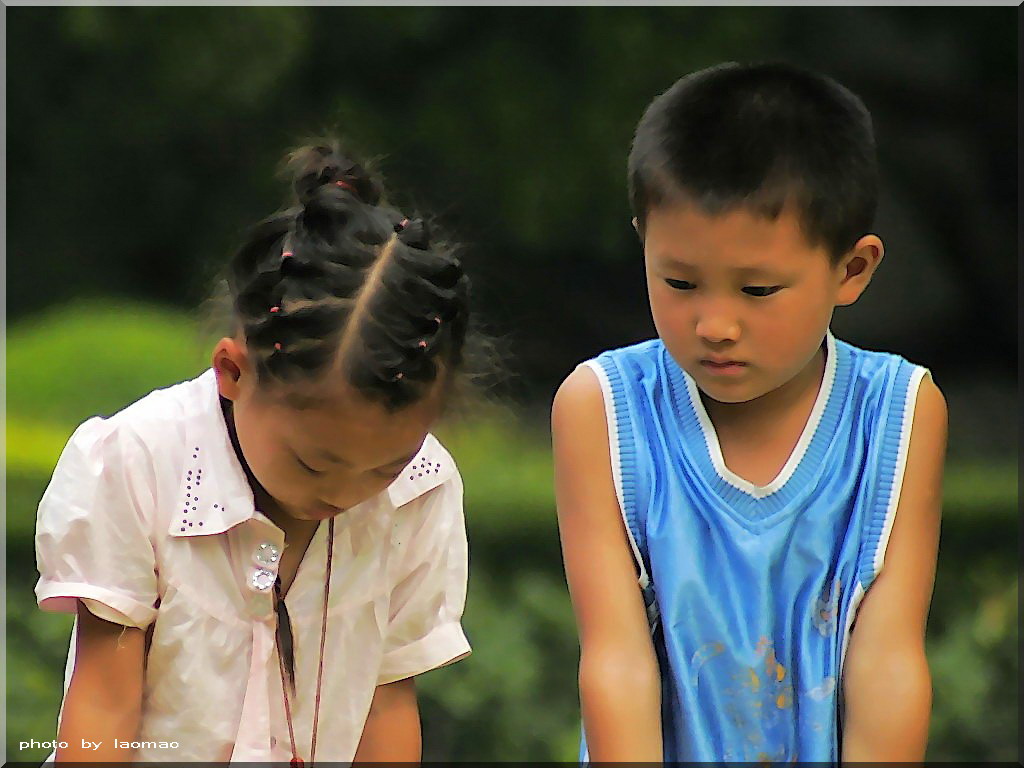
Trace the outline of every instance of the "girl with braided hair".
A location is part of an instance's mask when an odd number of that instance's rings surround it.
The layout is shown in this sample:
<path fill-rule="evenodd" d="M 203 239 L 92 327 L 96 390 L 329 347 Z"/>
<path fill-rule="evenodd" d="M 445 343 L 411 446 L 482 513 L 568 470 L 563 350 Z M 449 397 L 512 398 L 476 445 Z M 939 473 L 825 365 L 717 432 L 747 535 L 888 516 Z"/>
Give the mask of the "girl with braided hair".
<path fill-rule="evenodd" d="M 43 610 L 76 612 L 59 723 L 57 761 L 347 762 L 420 760 L 422 739 L 413 677 L 471 652 L 460 625 L 466 590 L 467 552 L 460 477 L 452 459 L 431 432 L 465 367 L 469 283 L 451 248 L 433 241 L 425 223 L 387 206 L 377 181 L 329 142 L 290 154 L 295 203 L 257 224 L 229 263 L 223 284 L 234 326 L 212 349 L 212 367 L 199 377 L 152 393 L 109 418 L 91 418 L 77 429 L 64 450 L 39 508 L 36 542 L 40 578 L 35 593 Z"/>

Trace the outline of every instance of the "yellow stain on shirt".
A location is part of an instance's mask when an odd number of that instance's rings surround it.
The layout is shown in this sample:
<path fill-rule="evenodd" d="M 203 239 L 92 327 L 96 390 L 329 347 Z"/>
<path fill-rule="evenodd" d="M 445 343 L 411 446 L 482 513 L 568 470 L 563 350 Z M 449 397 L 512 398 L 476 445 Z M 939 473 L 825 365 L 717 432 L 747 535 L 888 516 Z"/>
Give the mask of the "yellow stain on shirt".
<path fill-rule="evenodd" d="M 749 676 L 748 684 L 753 692 L 757 692 L 760 687 L 760 679 L 756 672 L 753 668 L 748 668 L 748 672 Z"/>
<path fill-rule="evenodd" d="M 791 698 L 788 691 L 783 691 L 776 696 L 775 704 L 778 709 L 784 709 L 790 706 L 791 702 Z"/>
<path fill-rule="evenodd" d="M 765 667 L 766 675 L 770 678 L 774 677 L 777 682 L 782 682 L 786 674 L 786 670 L 784 666 L 778 662 L 773 649 L 769 650 L 765 660 Z"/>

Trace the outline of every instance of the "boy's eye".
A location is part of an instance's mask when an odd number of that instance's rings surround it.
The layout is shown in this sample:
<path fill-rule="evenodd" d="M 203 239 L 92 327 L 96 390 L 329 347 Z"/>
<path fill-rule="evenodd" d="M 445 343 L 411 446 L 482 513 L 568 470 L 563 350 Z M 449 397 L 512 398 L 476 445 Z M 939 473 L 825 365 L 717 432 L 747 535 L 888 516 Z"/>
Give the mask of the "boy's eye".
<path fill-rule="evenodd" d="M 782 288 L 780 286 L 748 286 L 741 289 L 749 295 L 757 297 L 764 297 L 775 293 Z"/>
<path fill-rule="evenodd" d="M 678 290 L 692 290 L 695 286 L 687 281 L 669 278 L 665 278 L 665 282 L 671 287 Z"/>

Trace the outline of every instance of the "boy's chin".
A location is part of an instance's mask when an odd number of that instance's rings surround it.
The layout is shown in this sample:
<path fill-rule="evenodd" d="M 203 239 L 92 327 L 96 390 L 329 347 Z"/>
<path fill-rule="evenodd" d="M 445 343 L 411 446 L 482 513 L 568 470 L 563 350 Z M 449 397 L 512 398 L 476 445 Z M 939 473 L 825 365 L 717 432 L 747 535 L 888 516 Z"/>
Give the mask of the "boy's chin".
<path fill-rule="evenodd" d="M 753 397 L 741 395 L 737 393 L 723 393 L 716 391 L 710 391 L 706 388 L 698 385 L 698 388 L 705 397 L 717 403 L 725 405 L 737 405 L 755 400 L 756 396 Z"/>
<path fill-rule="evenodd" d="M 709 381 L 695 378 L 695 382 L 702 395 L 710 400 L 723 405 L 737 405 L 750 402 L 757 399 L 765 393 L 746 385 L 717 381 Z"/>

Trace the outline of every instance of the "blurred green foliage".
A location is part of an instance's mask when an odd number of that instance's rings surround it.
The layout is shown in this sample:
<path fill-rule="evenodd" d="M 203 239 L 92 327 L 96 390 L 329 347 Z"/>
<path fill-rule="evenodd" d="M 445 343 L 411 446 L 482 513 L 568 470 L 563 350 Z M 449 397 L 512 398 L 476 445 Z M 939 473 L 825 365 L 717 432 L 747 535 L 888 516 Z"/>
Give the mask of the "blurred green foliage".
<path fill-rule="evenodd" d="M 464 625 L 475 652 L 466 660 L 423 676 L 420 683 L 426 760 L 574 760 L 578 735 L 575 626 L 562 572 L 553 497 L 549 440 L 545 430 L 484 414 L 481 420 L 447 425 L 438 432 L 455 457 L 464 476 L 472 571 Z M 8 337 L 7 528 L 8 566 L 7 755 L 16 760 L 43 759 L 45 751 L 18 751 L 18 740 L 54 738 L 71 617 L 43 613 L 34 606 L 34 511 L 64 441 L 78 423 L 94 414 L 112 412 L 151 390 L 193 375 L 205 366 L 206 352 L 189 317 L 143 305 L 89 303 L 70 306 L 13 326 Z M 943 535 L 928 641 L 934 681 L 934 710 L 929 760 L 1016 760 L 1018 718 L 1017 682 L 1016 466 L 1009 463 L 950 466 L 947 473 Z"/>
<path fill-rule="evenodd" d="M 976 363 L 1012 376 L 1014 248 L 1016 181 L 1005 158 L 1015 155 L 1016 41 L 1010 8 L 758 7 L 298 7 L 15 7 L 7 10 L 8 80 L 8 179 L 8 311 L 17 319 L 76 297 L 120 295 L 190 307 L 205 295 L 210 276 L 238 241 L 239 231 L 277 208 L 287 190 L 271 173 L 286 150 L 311 134 L 333 129 L 384 172 L 401 208 L 434 213 L 460 243 L 481 299 L 476 305 L 495 328 L 514 335 L 522 387 L 545 400 L 565 371 L 598 350 L 640 340 L 652 332 L 626 193 L 625 162 L 636 123 L 650 100 L 684 74 L 723 61 L 785 60 L 832 75 L 862 97 L 874 116 L 884 185 L 878 227 L 891 255 L 865 300 L 846 311 L 858 341 L 894 343 L 911 358 L 925 360 L 939 378 L 958 369 L 955 351 L 970 346 Z M 923 293 L 909 303 L 896 276 L 903 263 Z M 555 340 L 548 331 L 554 305 L 564 332 Z M 613 306 L 614 320 L 594 310 Z"/>

